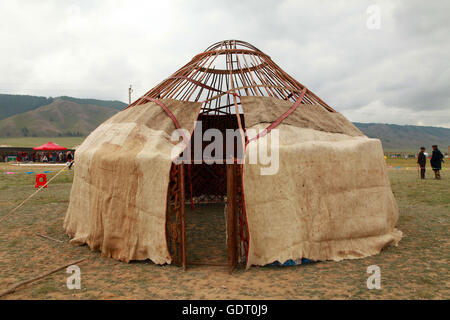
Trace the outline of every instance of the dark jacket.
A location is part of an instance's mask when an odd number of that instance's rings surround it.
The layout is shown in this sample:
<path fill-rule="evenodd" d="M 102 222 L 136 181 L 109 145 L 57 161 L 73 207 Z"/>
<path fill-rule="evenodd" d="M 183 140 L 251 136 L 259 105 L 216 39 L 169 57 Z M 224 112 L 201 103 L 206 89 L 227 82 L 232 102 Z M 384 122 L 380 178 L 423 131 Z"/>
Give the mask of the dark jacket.
<path fill-rule="evenodd" d="M 421 151 L 418 155 L 418 158 L 417 163 L 421 166 L 419 167 L 424 168 L 426 165 L 426 157 L 424 153 L 424 152 Z"/>
<path fill-rule="evenodd" d="M 431 167 L 434 169 L 441 170 L 441 164 L 443 160 L 443 154 L 437 149 L 432 151 L 432 157 L 430 161 Z"/>

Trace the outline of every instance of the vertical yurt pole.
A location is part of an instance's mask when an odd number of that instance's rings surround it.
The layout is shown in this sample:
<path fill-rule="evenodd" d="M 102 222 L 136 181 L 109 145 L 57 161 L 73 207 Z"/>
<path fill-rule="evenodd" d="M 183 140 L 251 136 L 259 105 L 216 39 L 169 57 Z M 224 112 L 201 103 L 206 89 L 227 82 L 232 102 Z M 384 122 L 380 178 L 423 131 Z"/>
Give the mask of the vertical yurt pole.
<path fill-rule="evenodd" d="M 181 236 L 180 242 L 181 258 L 181 263 L 184 270 L 186 270 L 186 255 L 185 236 L 186 232 L 185 219 L 185 195 L 184 172 L 184 163 L 179 164 L 178 174 L 179 186 L 180 212 Z"/>
<path fill-rule="evenodd" d="M 227 58 L 230 77 L 230 82 L 233 98 L 234 105 L 235 107 L 235 111 L 237 119 L 238 128 L 241 136 L 241 146 L 243 147 L 245 144 L 244 130 L 243 129 L 240 117 L 240 113 L 239 110 L 236 96 L 238 95 L 236 92 L 234 84 L 233 76 L 232 55 L 231 53 L 227 53 L 226 56 Z M 230 47 L 231 49 L 231 45 L 230 43 Z M 236 42 L 235 45 L 236 47 Z"/>
<path fill-rule="evenodd" d="M 235 267 L 237 263 L 237 253 L 236 228 L 237 224 L 236 215 L 236 192 L 235 169 L 235 164 L 226 164 L 227 170 L 226 169 L 227 181 L 227 235 L 228 257 L 228 268 L 230 275 Z"/>

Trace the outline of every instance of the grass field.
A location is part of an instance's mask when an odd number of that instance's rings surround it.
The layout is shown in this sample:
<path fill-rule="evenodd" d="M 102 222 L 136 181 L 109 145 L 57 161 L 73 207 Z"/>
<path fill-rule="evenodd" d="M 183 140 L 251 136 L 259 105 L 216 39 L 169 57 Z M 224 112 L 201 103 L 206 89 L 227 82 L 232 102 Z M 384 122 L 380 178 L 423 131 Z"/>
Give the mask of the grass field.
<path fill-rule="evenodd" d="M 20 288 L 15 293 L 5 296 L 4 299 L 448 299 L 450 295 L 449 249 L 450 211 L 450 170 L 446 162 L 441 181 L 433 180 L 431 170 L 427 171 L 427 180 L 419 181 L 413 160 L 388 160 L 388 170 L 393 190 L 399 206 L 400 216 L 397 227 L 405 234 L 397 247 L 386 248 L 381 254 L 363 259 L 337 262 L 322 262 L 291 267 L 253 267 L 246 271 L 240 268 L 230 276 L 224 267 L 204 266 L 192 266 L 185 272 L 175 266 L 160 266 L 147 262 L 125 263 L 102 257 L 85 246 L 80 247 L 69 244 L 62 228 L 74 171 L 65 171 L 47 187 L 13 215 L 0 223 L 0 292 L 18 282 L 31 278 L 82 257 L 89 258 L 80 264 L 82 290 L 68 290 L 66 286 L 67 273 L 63 270 Z M 0 217 L 5 214 L 34 191 L 34 174 L 26 175 L 27 171 L 41 172 L 51 170 L 50 177 L 58 169 L 54 167 L 39 167 L 29 168 L 0 164 Z M 367 267 L 371 265 L 377 265 L 381 268 L 382 290 L 367 290 Z M 203 232 L 197 240 L 207 247 L 210 237 Z M 42 234 L 64 241 L 59 243 L 35 235 Z M 223 220 L 223 209 L 217 207 L 218 215 Z M 5 172 L 16 172 L 9 175 Z"/>
<path fill-rule="evenodd" d="M 6 145 L 16 147 L 35 147 L 46 143 L 50 141 L 70 149 L 82 143 L 85 137 L 18 137 L 10 138 L 0 137 L 0 145 Z"/>

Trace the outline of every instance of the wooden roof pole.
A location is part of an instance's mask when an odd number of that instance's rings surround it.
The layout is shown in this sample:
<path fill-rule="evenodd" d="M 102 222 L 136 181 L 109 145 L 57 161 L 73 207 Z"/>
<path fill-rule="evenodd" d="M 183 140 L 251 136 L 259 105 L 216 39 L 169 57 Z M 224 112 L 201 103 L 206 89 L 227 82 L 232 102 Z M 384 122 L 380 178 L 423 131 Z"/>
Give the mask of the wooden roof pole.
<path fill-rule="evenodd" d="M 242 153 L 245 147 L 245 137 L 244 132 L 241 121 L 239 109 L 237 102 L 237 97 L 236 99 L 237 94 L 235 90 L 233 78 L 232 67 L 232 61 L 230 55 L 232 54 L 227 53 L 227 57 L 230 74 L 230 82 L 233 98 L 237 120 L 239 130 L 241 137 L 241 141 L 242 151 L 241 149 Z"/>

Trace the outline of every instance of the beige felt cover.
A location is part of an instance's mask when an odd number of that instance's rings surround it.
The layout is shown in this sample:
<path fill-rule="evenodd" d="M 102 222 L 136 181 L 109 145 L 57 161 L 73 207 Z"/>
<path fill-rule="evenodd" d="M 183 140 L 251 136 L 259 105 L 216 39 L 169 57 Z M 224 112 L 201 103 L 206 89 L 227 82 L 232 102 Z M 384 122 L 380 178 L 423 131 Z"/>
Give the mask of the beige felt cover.
<path fill-rule="evenodd" d="M 170 169 L 172 160 L 171 153 L 176 142 L 170 141 L 170 136 L 175 127 L 172 120 L 158 104 L 150 103 L 133 107 L 120 112 L 105 122 L 87 137 L 75 153 L 75 172 L 69 205 L 64 224 L 67 234 L 72 238 L 71 243 L 88 244 L 92 250 L 100 250 L 103 256 L 111 257 L 124 261 L 150 259 L 157 264 L 170 263 L 171 259 L 167 246 L 165 233 L 166 215 L 166 204 Z M 162 101 L 176 117 L 181 127 L 192 132 L 201 104 L 164 99 Z M 178 146 L 180 154 L 183 146 Z"/>
<path fill-rule="evenodd" d="M 341 133 L 352 136 L 364 136 L 362 132 L 348 120 L 338 112 L 329 112 L 320 105 L 300 104 L 288 117 L 284 119 L 282 123 L 304 128 L 309 128 L 321 131 L 336 133 Z M 241 102 L 245 108 L 244 112 L 246 128 L 250 128 L 259 123 L 271 123 L 277 119 L 295 104 L 291 101 L 286 101 L 274 98 L 266 97 L 250 97 L 241 97 Z"/>
<path fill-rule="evenodd" d="M 284 121 L 277 127 L 279 134 L 279 171 L 274 175 L 260 175 L 262 165 L 245 163 L 243 180 L 247 218 L 250 236 L 249 253 L 247 266 L 256 265 L 263 265 L 276 261 L 284 262 L 289 259 L 307 258 L 315 260 L 336 260 L 360 258 L 379 253 L 382 248 L 390 244 L 396 245 L 403 235 L 395 227 L 398 217 L 398 208 L 388 180 L 381 143 L 378 139 L 369 139 L 340 114 L 323 115 L 319 107 L 302 105 L 290 116 L 294 115 L 289 124 Z M 251 128 L 258 130 L 266 128 L 268 123 L 258 123 L 257 114 L 261 115 L 262 122 L 272 122 L 293 104 L 269 98 L 253 98 L 248 99 L 243 97 L 242 102 L 246 124 L 251 123 Z M 246 158 L 266 139 L 270 141 L 272 133 L 256 141 L 250 142 L 246 150 Z M 318 119 L 318 112 L 322 120 L 317 123 L 309 122 L 308 119 Z M 334 118 L 340 119 L 336 125 L 329 121 Z M 260 102 L 264 101 L 272 100 L 267 104 Z M 273 117 L 266 116 L 272 111 Z M 266 107 L 270 107 L 271 111 L 267 112 Z"/>

